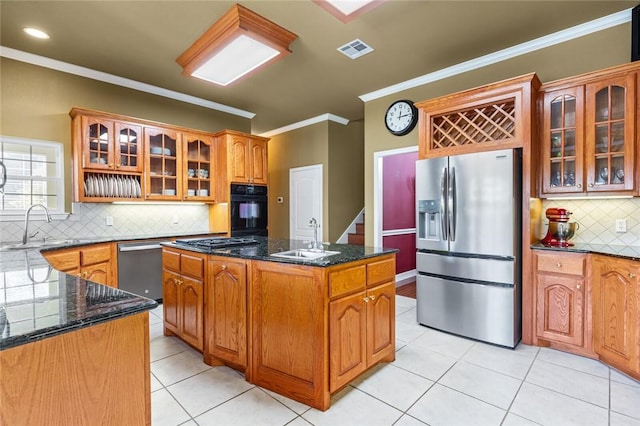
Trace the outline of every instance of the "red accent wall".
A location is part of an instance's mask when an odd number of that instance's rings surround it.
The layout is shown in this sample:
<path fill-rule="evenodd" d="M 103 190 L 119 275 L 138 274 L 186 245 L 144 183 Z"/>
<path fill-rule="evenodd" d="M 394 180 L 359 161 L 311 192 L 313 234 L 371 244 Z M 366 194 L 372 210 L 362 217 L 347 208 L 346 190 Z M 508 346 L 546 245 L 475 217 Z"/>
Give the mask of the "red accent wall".
<path fill-rule="evenodd" d="M 388 236 L 383 236 L 383 247 L 388 248 L 396 248 L 401 251 L 396 255 L 396 274 L 416 269 L 416 240 L 415 233 L 407 234 Z"/>

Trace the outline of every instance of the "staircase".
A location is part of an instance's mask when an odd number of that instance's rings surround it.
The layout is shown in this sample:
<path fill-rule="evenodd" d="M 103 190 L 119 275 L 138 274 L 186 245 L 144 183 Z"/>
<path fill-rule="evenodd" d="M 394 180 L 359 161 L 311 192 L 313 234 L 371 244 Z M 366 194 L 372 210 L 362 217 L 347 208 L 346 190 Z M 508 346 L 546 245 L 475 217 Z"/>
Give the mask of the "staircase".
<path fill-rule="evenodd" d="M 348 236 L 348 244 L 359 245 L 364 245 L 365 239 L 365 226 L 364 222 L 362 223 L 357 223 L 356 226 L 356 232 L 354 233 L 349 233 Z"/>

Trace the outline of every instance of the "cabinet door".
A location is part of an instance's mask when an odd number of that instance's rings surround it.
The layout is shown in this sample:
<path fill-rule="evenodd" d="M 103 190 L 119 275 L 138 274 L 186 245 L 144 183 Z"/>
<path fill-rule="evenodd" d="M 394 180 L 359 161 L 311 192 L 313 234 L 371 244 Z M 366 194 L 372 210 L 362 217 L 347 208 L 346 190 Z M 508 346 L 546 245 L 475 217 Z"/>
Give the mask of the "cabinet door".
<path fill-rule="evenodd" d="M 390 355 L 393 356 L 395 348 L 395 282 L 393 281 L 382 285 L 372 288 L 367 291 L 367 299 L 366 303 L 367 315 L 367 367 L 381 360 L 385 357 Z"/>
<path fill-rule="evenodd" d="M 246 267 L 243 262 L 223 261 L 214 261 L 209 264 L 211 268 L 210 279 L 206 287 L 205 301 L 206 311 L 205 322 L 206 344 L 209 354 L 226 361 L 245 367 L 247 366 L 247 296 Z"/>
<path fill-rule="evenodd" d="M 228 143 L 229 157 L 229 165 L 230 181 L 236 183 L 250 183 L 250 170 L 249 139 L 247 138 L 235 135 L 230 135 Z"/>
<path fill-rule="evenodd" d="M 141 172 L 143 164 L 143 138 L 142 127 L 122 122 L 116 122 L 115 125 L 114 155 L 115 159 L 115 169 L 124 172 Z"/>
<path fill-rule="evenodd" d="M 184 159 L 182 176 L 183 182 L 183 188 L 182 199 L 196 200 L 213 201 L 215 194 L 215 172 L 212 161 L 215 147 L 214 138 L 210 136 L 194 134 L 182 134 L 182 142 L 184 147 L 183 154 Z"/>
<path fill-rule="evenodd" d="M 107 261 L 87 266 L 83 266 L 81 269 L 81 277 L 87 280 L 106 285 L 112 285 L 110 278 L 112 274 L 111 267 L 111 263 Z"/>
<path fill-rule="evenodd" d="M 587 191 L 609 191 L 632 190 L 634 186 L 635 131 L 637 126 L 636 103 L 636 91 L 635 74 L 605 80 L 601 82 L 586 85 L 586 159 Z"/>
<path fill-rule="evenodd" d="M 114 140 L 114 123 L 111 121 L 88 116 L 81 117 L 82 139 L 81 143 L 82 149 L 82 164 L 84 169 L 103 170 L 110 170 L 114 168 L 113 142 Z"/>
<path fill-rule="evenodd" d="M 607 257 L 594 256 L 593 265 L 593 313 L 594 335 L 594 349 L 602 360 L 621 370 L 640 373 L 639 348 L 640 335 L 639 330 L 640 314 L 638 308 L 638 289 L 640 285 L 640 266 L 635 262 Z"/>
<path fill-rule="evenodd" d="M 202 352 L 204 346 L 203 331 L 204 327 L 203 312 L 203 285 L 202 281 L 192 279 L 183 275 L 180 277 L 179 294 L 179 322 L 181 330 L 180 335 L 182 339 L 193 346 Z"/>
<path fill-rule="evenodd" d="M 251 169 L 250 182 L 256 184 L 268 184 L 267 159 L 267 142 L 264 141 L 252 140 L 250 146 L 250 157 Z"/>
<path fill-rule="evenodd" d="M 179 313 L 179 287 L 180 279 L 178 275 L 167 270 L 163 270 L 163 309 L 164 327 L 168 330 L 178 335 L 180 334 Z"/>
<path fill-rule="evenodd" d="M 360 292 L 353 295 L 344 297 L 330 302 L 329 310 L 330 386 L 330 392 L 332 393 L 344 386 L 361 373 L 367 368 L 367 304 L 365 300 L 366 292 Z"/>
<path fill-rule="evenodd" d="M 536 281 L 536 330 L 539 338 L 576 345 L 580 347 L 584 346 L 585 298 L 584 279 L 580 276 L 560 276 L 541 274 L 537 274 Z"/>
<path fill-rule="evenodd" d="M 548 194 L 584 191 L 583 161 L 584 155 L 583 149 L 584 103 L 584 86 L 579 86 L 572 88 L 547 92 L 542 95 L 543 101 L 542 164 L 542 192 Z"/>
<path fill-rule="evenodd" d="M 145 144 L 145 180 L 146 184 L 145 193 L 145 199 L 178 200 L 182 197 L 179 177 L 181 173 L 181 147 L 179 135 L 174 131 L 169 129 L 151 128 L 144 128 Z"/>

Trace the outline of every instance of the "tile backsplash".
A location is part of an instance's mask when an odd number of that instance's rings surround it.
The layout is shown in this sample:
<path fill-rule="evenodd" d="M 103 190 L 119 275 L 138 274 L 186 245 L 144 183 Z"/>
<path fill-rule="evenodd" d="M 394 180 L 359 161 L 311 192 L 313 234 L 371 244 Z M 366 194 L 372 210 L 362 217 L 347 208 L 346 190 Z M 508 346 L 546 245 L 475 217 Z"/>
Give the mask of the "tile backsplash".
<path fill-rule="evenodd" d="M 548 208 L 564 208 L 572 212 L 571 221 L 579 222 L 579 228 L 571 241 L 575 243 L 585 243 L 630 246 L 640 246 L 640 198 L 583 200 L 543 200 L 542 207 L 542 221 L 539 235 L 541 239 L 546 233 L 548 220 L 544 216 L 544 211 Z M 615 228 L 616 219 L 627 219 L 627 233 L 616 233 Z"/>
<path fill-rule="evenodd" d="M 74 213 L 70 215 L 64 220 L 58 220 L 48 223 L 43 220 L 30 220 L 29 227 L 29 234 L 38 233 L 34 238 L 39 239 L 44 237 L 57 239 L 76 238 L 93 238 L 97 237 L 114 238 L 144 236 L 158 236 L 204 233 L 208 233 L 209 227 L 208 205 L 154 204 L 144 205 L 96 203 L 77 203 L 73 205 Z M 0 237 L 0 242 L 15 242 L 21 240 L 24 230 L 24 221 L 20 220 L 15 222 L 3 222 Z M 108 227 L 105 223 L 107 217 L 112 217 L 113 225 Z M 178 219 L 178 223 L 174 223 L 174 217 Z"/>

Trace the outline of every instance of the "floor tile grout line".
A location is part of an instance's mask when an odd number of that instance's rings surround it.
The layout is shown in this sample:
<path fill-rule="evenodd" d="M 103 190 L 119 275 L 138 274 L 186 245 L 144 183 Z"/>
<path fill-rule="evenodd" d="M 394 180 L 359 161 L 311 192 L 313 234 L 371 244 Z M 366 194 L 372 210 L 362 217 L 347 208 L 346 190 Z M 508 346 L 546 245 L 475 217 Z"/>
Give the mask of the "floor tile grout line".
<path fill-rule="evenodd" d="M 503 419 L 500 425 L 503 425 L 505 420 L 509 413 L 511 413 L 520 417 L 538 424 L 538 423 L 521 415 L 512 412 L 513 405 L 519 394 L 526 380 L 526 378 L 529 374 L 534 364 L 540 353 L 540 348 L 538 348 L 524 376 L 520 381 L 520 384 L 514 395 Z"/>

